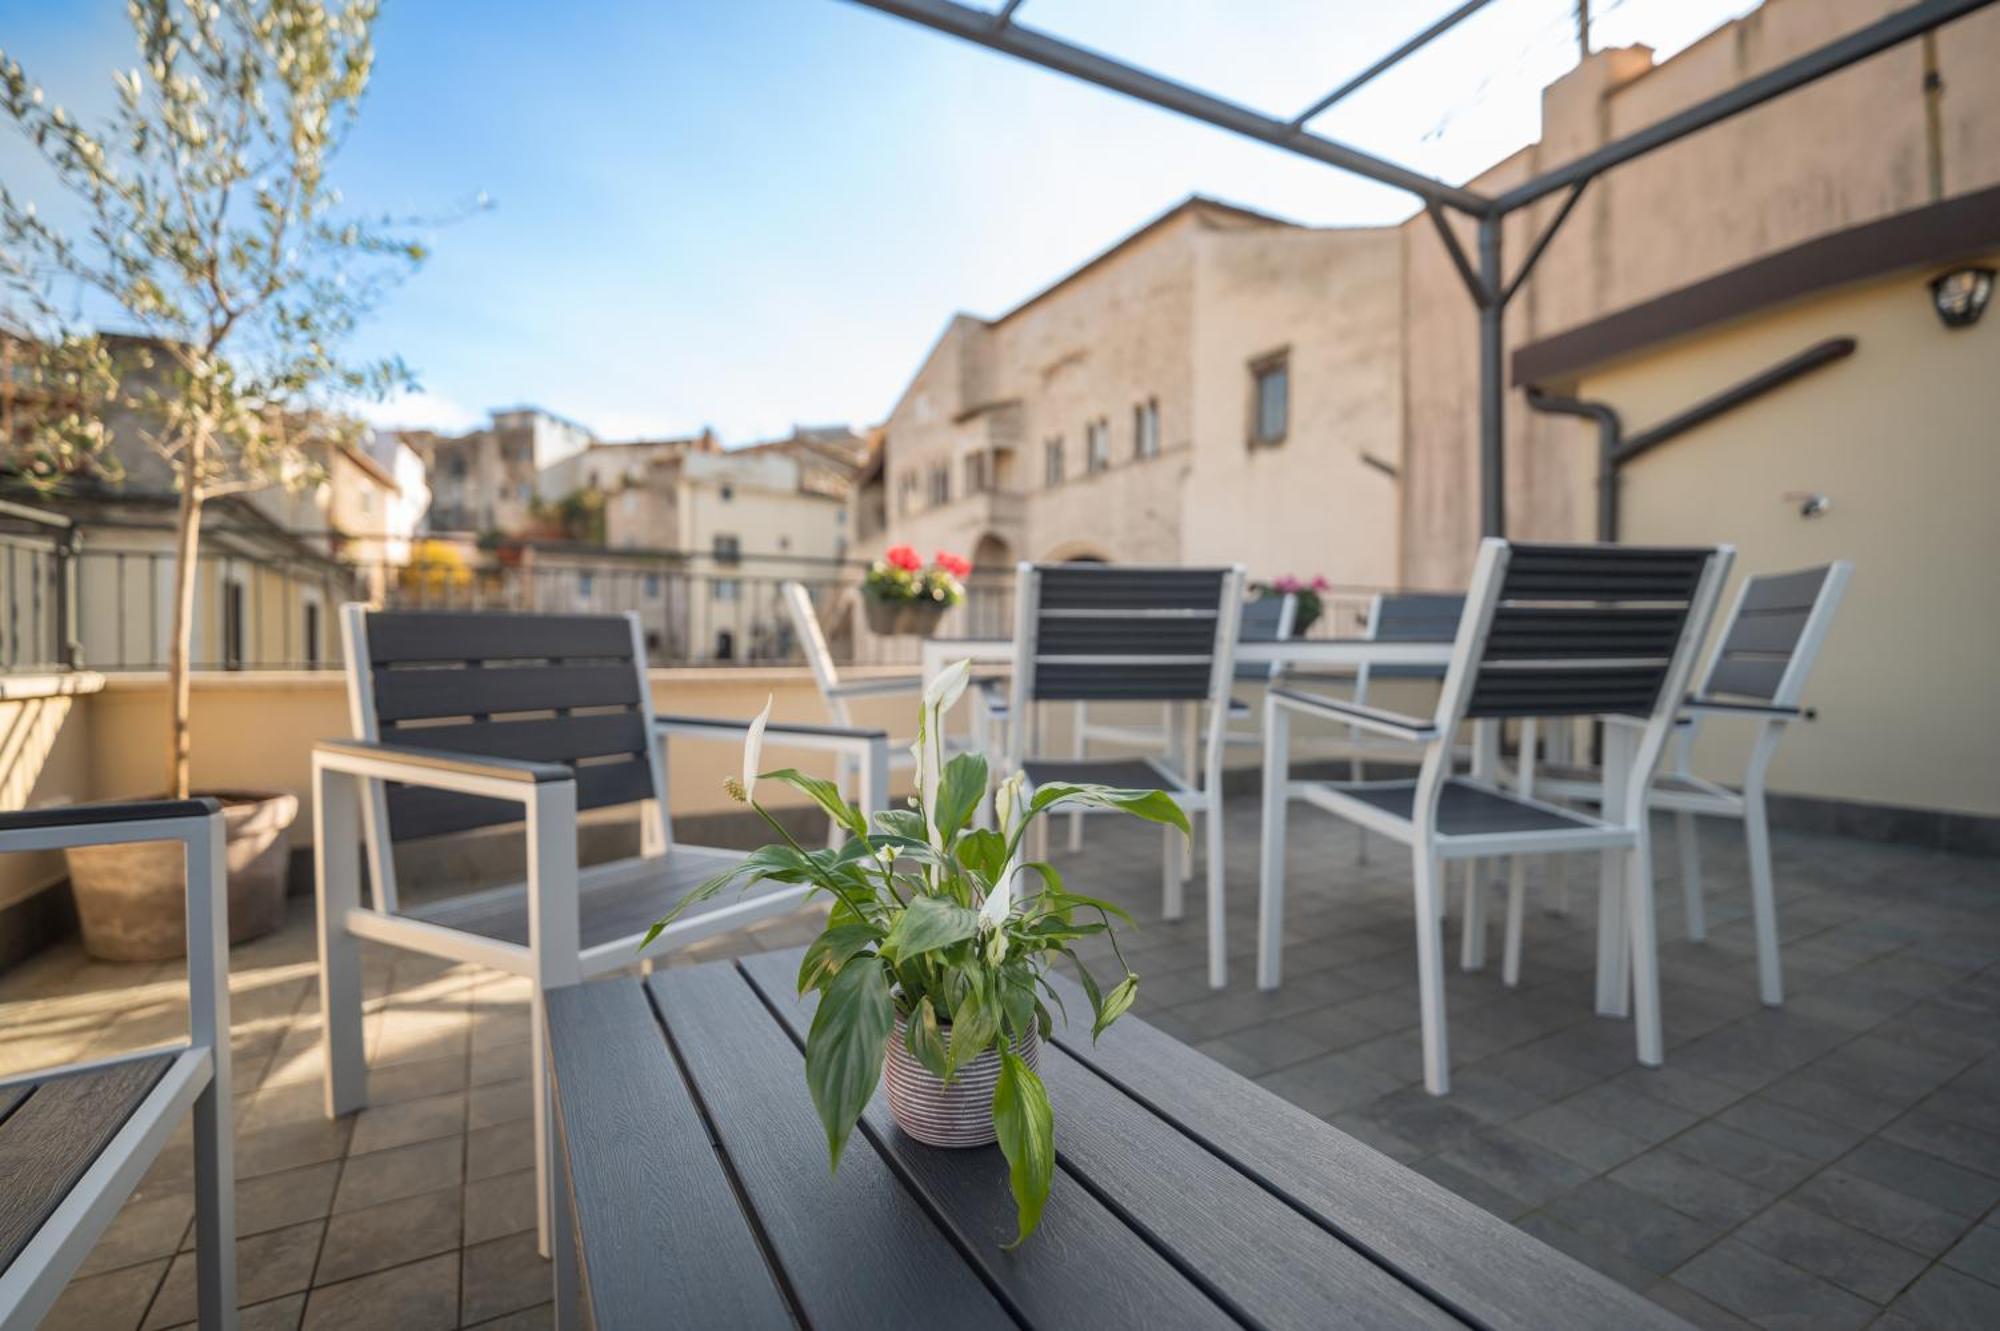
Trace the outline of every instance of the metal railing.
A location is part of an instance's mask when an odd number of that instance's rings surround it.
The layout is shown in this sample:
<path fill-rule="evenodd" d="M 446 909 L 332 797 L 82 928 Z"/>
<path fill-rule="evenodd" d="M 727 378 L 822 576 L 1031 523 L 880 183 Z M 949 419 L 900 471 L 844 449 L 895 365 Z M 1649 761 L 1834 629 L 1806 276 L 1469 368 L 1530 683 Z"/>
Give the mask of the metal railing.
<path fill-rule="evenodd" d="M 78 649 L 73 627 L 76 592 L 73 558 L 76 537 L 73 525 L 66 517 L 0 500 L 0 673 L 23 674 L 67 668 L 76 664 Z"/>

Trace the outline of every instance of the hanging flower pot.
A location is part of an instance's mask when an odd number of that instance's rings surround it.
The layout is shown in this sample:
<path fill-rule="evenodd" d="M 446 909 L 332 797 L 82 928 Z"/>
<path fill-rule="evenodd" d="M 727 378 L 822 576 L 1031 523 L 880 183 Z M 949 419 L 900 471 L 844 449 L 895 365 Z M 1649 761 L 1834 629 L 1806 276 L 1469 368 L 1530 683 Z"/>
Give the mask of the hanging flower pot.
<path fill-rule="evenodd" d="M 934 635 L 949 605 L 935 601 L 917 601 L 906 604 L 901 610 L 896 631 L 906 636 L 929 637 Z"/>
<path fill-rule="evenodd" d="M 890 601 L 870 596 L 864 598 L 865 616 L 870 631 L 878 635 L 893 635 L 901 632 L 900 625 L 907 603 Z"/>

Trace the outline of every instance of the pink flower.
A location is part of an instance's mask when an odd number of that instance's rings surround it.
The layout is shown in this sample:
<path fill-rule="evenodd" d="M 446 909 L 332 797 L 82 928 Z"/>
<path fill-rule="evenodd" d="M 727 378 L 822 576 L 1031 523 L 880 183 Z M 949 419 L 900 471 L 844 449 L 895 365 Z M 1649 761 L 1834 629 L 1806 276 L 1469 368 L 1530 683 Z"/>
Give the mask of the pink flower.
<path fill-rule="evenodd" d="M 911 572 L 917 572 L 922 566 L 922 561 L 910 545 L 899 545 L 886 550 L 886 560 L 891 566 Z"/>
<path fill-rule="evenodd" d="M 963 557 L 944 551 L 938 551 L 933 558 L 935 563 L 956 578 L 963 578 L 969 575 L 972 565 Z"/>
<path fill-rule="evenodd" d="M 1311 585 L 1312 590 L 1317 591 L 1325 591 L 1329 589 L 1331 584 L 1323 575 L 1316 575 L 1313 579 Z"/>
<path fill-rule="evenodd" d="M 1287 574 L 1276 579 L 1272 584 L 1275 590 L 1282 594 L 1296 593 L 1300 588 L 1300 582 L 1291 575 Z"/>

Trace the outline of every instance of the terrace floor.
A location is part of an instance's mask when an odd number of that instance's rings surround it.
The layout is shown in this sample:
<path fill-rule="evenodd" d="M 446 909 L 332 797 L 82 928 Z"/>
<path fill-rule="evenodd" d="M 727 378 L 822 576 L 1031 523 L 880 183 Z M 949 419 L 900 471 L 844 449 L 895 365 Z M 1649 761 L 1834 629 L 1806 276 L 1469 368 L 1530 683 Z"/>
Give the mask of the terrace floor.
<path fill-rule="evenodd" d="M 1093 819 L 1085 851 L 1060 859 L 1072 886 L 1131 905 L 1143 924 L 1125 951 L 1142 977 L 1140 1015 L 1491 1211 L 1704 1326 L 2000 1327 L 2000 862 L 1781 832 L 1775 839 L 1789 995 L 1783 1011 L 1757 1005 L 1742 855 L 1735 827 L 1710 823 L 1702 835 L 1711 927 L 1705 945 L 1683 939 L 1671 856 L 1660 868 L 1667 1063 L 1657 1071 L 1635 1066 L 1630 1026 L 1591 1015 L 1594 868 L 1578 864 L 1570 916 L 1531 909 L 1520 990 L 1505 990 L 1494 973 L 1453 974 L 1448 986 L 1454 1092 L 1436 1100 L 1421 1089 L 1407 859 L 1378 839 L 1361 866 L 1353 831 L 1308 808 L 1293 812 L 1285 986 L 1271 995 L 1252 988 L 1257 804 L 1228 804 L 1231 988 L 1206 988 L 1199 875 L 1184 923 L 1158 921 L 1158 832 L 1112 819 Z M 372 1107 L 340 1123 L 322 1119 L 310 903 L 296 900 L 286 928 L 232 953 L 237 1069 L 239 1268 L 247 1328 L 547 1326 L 548 1271 L 534 1255 L 525 986 L 505 976 L 380 949 L 367 952 Z M 160 1042 L 180 1032 L 179 966 L 106 966 L 66 945 L 0 977 L 0 1073 Z M 162 1158 L 69 1289 L 48 1325 L 110 1331 L 175 1326 L 194 1315 L 186 1146 Z M 801 914 L 695 948 L 693 959 L 804 942 L 814 922 Z"/>

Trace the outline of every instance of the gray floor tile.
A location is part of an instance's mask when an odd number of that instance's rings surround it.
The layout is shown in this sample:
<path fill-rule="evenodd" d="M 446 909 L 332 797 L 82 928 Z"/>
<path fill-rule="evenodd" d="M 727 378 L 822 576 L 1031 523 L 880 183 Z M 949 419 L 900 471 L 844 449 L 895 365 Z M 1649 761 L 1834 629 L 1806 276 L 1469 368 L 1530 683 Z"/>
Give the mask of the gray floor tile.
<path fill-rule="evenodd" d="M 169 1265 L 164 1258 L 86 1278 L 72 1279 L 41 1324 L 42 1331 L 136 1331 Z"/>
<path fill-rule="evenodd" d="M 236 1250 L 238 1305 L 259 1304 L 305 1290 L 310 1282 L 325 1222 L 317 1220 L 239 1239 Z M 188 1252 L 176 1256 L 143 1324 L 148 1330 L 173 1326 L 194 1320 L 197 1309 L 196 1253 Z"/>
<path fill-rule="evenodd" d="M 466 1180 L 477 1180 L 532 1167 L 534 1163 L 534 1141 L 532 1120 L 519 1120 L 471 1132 L 466 1137 Z"/>
<path fill-rule="evenodd" d="M 1721 1111 L 1716 1121 L 1823 1164 L 1841 1156 L 1864 1138 L 1865 1133 L 1754 1094 Z"/>
<path fill-rule="evenodd" d="M 534 1169 L 529 1169 L 470 1182 L 465 1186 L 463 1240 L 467 1246 L 535 1228 L 537 1224 L 537 1205 Z"/>
<path fill-rule="evenodd" d="M 330 1218 L 315 1280 L 322 1284 L 333 1283 L 460 1247 L 461 1237 L 461 1188 L 450 1186 L 356 1210 L 338 1212 Z"/>
<path fill-rule="evenodd" d="M 1797 1328 L 1801 1331 L 1853 1331 L 1866 1325 L 1879 1311 L 1877 1307 L 1808 1273 L 1734 1239 L 1725 1239 L 1674 1272 L 1674 1280 L 1719 1306 L 1760 1326 Z"/>
<path fill-rule="evenodd" d="M 1667 1275 L 1712 1242 L 1718 1230 L 1607 1179 L 1597 1177 L 1555 1199 L 1542 1210 L 1554 1220 L 1607 1247 L 1657 1275 Z"/>
<path fill-rule="evenodd" d="M 355 1117 L 350 1153 L 355 1156 L 461 1134 L 466 1130 L 467 1094 L 463 1091 L 452 1092 L 363 1109 Z"/>
<path fill-rule="evenodd" d="M 1920 1150 L 1914 1150 L 1882 1138 L 1872 1138 L 1838 1161 L 1838 1168 L 1929 1203 L 1955 1215 L 1978 1218 L 2000 1202 L 2000 1180 L 1968 1170 Z"/>
<path fill-rule="evenodd" d="M 352 1211 L 462 1183 L 466 1138 L 449 1137 L 348 1158 L 345 1163 L 333 1208 L 336 1213 Z"/>
<path fill-rule="evenodd" d="M 375 1331 L 393 1326 L 398 1331 L 448 1331 L 459 1324 L 459 1254 L 455 1251 L 343 1282 L 315 1287 L 309 1294 L 302 1324 L 303 1331 Z"/>
<path fill-rule="evenodd" d="M 1609 1173 L 1611 1180 L 1674 1208 L 1682 1213 L 1716 1228 L 1729 1228 L 1742 1222 L 1774 1200 L 1774 1193 L 1712 1169 L 1664 1147 L 1643 1153 Z"/>
<path fill-rule="evenodd" d="M 1992 1284 L 2000 1285 L 2000 1219 L 1994 1219 L 1970 1232 L 1944 1256 L 1945 1264 Z"/>
<path fill-rule="evenodd" d="M 1950 1120 L 1925 1110 L 1916 1110 L 1902 1117 L 1881 1133 L 1888 1141 L 1926 1153 L 1993 1178 L 2000 1179 L 2000 1137 Z"/>
<path fill-rule="evenodd" d="M 236 1220 L 239 1237 L 325 1217 L 330 1208 L 340 1167 L 339 1162 L 327 1162 L 239 1181 L 236 1190 Z"/>
<path fill-rule="evenodd" d="M 1649 1299 L 1676 1314 L 1701 1331 L 1755 1331 L 1755 1325 L 1717 1306 L 1685 1286 L 1669 1279 L 1651 1285 L 1643 1290 Z"/>
<path fill-rule="evenodd" d="M 1508 1125 L 1510 1130 L 1547 1148 L 1594 1173 L 1604 1172 L 1647 1149 L 1645 1142 L 1564 1101 L 1535 1111 Z"/>
<path fill-rule="evenodd" d="M 1990 1331 L 2000 1324 L 2000 1288 L 1944 1266 L 1933 1267 L 1906 1293 L 1895 1302 L 1877 1325 L 1885 1331 Z"/>
<path fill-rule="evenodd" d="M 469 1324 L 527 1308 L 547 1300 L 551 1294 L 552 1266 L 538 1255 L 536 1233 L 530 1231 L 467 1247 L 463 1253 L 464 1271 L 461 1318 Z"/>
<path fill-rule="evenodd" d="M 1590 1170 L 1503 1126 L 1482 1126 L 1473 1130 L 1463 1142 L 1440 1153 L 1438 1158 L 1527 1203 L 1528 1208 L 1539 1207 L 1558 1194 L 1582 1183 L 1592 1175 Z"/>
<path fill-rule="evenodd" d="M 1707 1120 L 1670 1139 L 1663 1147 L 1729 1177 L 1772 1193 L 1787 1192 L 1819 1169 L 1819 1163 L 1715 1120 Z"/>
<path fill-rule="evenodd" d="M 1819 1212 L 1927 1256 L 1938 1256 L 1969 1227 L 1969 1221 L 1915 1198 L 1834 1167 L 1820 1173 L 1795 1190 L 1790 1198 Z"/>
<path fill-rule="evenodd" d="M 1887 1305 L 1929 1265 L 1924 1257 L 1794 1203 L 1782 1201 L 1738 1228 L 1735 1237 L 1765 1252 L 1874 1302 Z"/>

